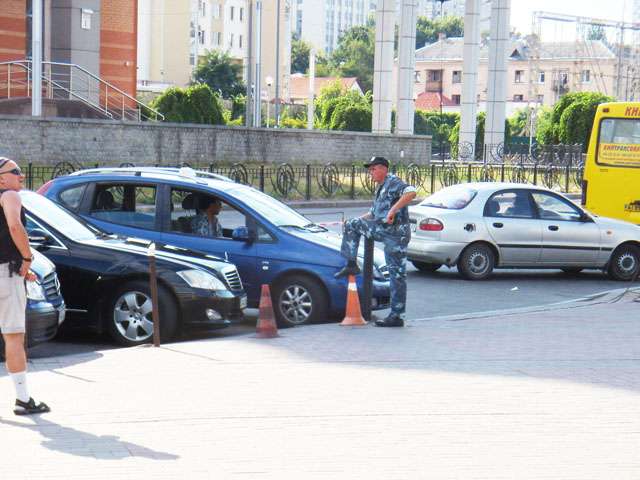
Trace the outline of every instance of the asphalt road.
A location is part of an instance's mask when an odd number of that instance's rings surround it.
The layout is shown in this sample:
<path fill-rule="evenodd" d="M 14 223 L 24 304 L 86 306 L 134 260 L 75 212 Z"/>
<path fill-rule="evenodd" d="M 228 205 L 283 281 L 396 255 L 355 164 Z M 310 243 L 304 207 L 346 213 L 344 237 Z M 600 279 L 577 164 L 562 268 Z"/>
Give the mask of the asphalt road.
<path fill-rule="evenodd" d="M 570 277 L 559 270 L 496 270 L 488 280 L 477 282 L 463 280 L 454 268 L 443 267 L 435 273 L 427 274 L 419 272 L 409 263 L 408 270 L 408 296 L 407 319 L 413 319 L 526 307 L 541 306 L 576 299 L 627 286 L 623 283 L 611 281 L 599 271 L 586 271 Z M 113 347 L 106 338 L 75 333 L 63 335 L 58 340 L 35 348 L 30 355 L 40 357 L 99 350 Z M 299 211 L 314 222 L 326 224 L 331 230 L 339 231 L 341 220 L 365 213 L 366 207 L 345 209 L 341 208 L 304 209 Z M 226 336 L 247 333 L 254 329 L 256 311 L 249 311 L 247 321 L 242 325 L 208 333 L 189 334 L 187 338 L 195 339 L 205 336 Z"/>

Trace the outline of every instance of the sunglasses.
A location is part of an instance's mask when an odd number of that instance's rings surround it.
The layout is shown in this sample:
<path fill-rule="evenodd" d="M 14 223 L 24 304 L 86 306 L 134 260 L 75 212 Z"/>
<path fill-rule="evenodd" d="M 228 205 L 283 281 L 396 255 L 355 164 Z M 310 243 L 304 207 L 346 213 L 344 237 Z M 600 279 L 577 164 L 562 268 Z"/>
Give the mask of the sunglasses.
<path fill-rule="evenodd" d="M 4 172 L 0 172 L 0 174 L 5 174 L 9 173 L 18 176 L 22 176 L 23 174 L 21 169 L 19 168 L 15 168 Z"/>

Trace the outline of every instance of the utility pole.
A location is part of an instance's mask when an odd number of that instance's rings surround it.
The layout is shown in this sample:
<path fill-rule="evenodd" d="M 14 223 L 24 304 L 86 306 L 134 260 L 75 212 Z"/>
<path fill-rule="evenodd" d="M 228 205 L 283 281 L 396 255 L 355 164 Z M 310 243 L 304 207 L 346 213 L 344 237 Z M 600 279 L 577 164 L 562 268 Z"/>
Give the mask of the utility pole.
<path fill-rule="evenodd" d="M 248 38 L 247 48 L 245 78 L 246 86 L 245 109 L 245 127 L 253 127 L 253 115 L 254 111 L 253 107 L 254 97 L 254 93 L 252 90 L 252 84 L 253 78 L 252 74 L 253 52 L 253 13 L 254 7 L 253 2 L 250 0 L 247 3 L 248 8 L 247 29 L 247 40 Z"/>
<path fill-rule="evenodd" d="M 279 128 L 280 122 L 280 34 L 281 12 L 281 0 L 276 0 L 276 52 L 275 63 L 276 61 L 275 70 L 275 126 Z"/>
<path fill-rule="evenodd" d="M 309 91 L 308 104 L 307 115 L 308 119 L 307 124 L 307 128 L 311 131 L 314 127 L 314 123 L 315 107 L 314 103 L 315 99 L 315 69 L 316 55 L 315 48 L 311 48 L 309 58 Z"/>
<path fill-rule="evenodd" d="M 255 51 L 254 87 L 254 126 L 259 128 L 261 125 L 261 36 L 262 14 L 262 0 L 256 0 L 256 6 Z"/>
<path fill-rule="evenodd" d="M 42 0 L 33 0 L 32 5 L 32 116 L 39 117 L 42 115 L 42 37 L 43 9 Z"/>

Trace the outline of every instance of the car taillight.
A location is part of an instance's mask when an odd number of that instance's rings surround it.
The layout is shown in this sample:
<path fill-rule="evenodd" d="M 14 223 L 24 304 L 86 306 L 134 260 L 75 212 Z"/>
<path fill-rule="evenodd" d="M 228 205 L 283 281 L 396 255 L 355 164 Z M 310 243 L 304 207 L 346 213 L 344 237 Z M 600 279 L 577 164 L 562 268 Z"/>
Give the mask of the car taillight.
<path fill-rule="evenodd" d="M 53 181 L 51 180 L 49 181 L 48 181 L 40 187 L 36 192 L 44 196 L 48 190 L 51 186 Z"/>
<path fill-rule="evenodd" d="M 442 231 L 444 228 L 444 226 L 438 219 L 428 218 L 421 221 L 419 225 L 419 229 L 423 231 Z"/>

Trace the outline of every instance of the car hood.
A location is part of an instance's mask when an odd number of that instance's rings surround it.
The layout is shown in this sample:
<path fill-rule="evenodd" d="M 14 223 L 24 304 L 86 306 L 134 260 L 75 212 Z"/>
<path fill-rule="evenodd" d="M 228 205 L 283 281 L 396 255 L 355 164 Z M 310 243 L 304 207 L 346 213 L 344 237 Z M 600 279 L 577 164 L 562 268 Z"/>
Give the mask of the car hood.
<path fill-rule="evenodd" d="M 594 219 L 598 226 L 602 228 L 610 228 L 619 230 L 624 229 L 625 231 L 634 232 L 636 236 L 640 239 L 640 226 L 626 221 L 605 217 L 594 216 Z"/>

